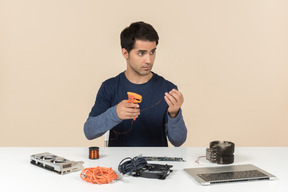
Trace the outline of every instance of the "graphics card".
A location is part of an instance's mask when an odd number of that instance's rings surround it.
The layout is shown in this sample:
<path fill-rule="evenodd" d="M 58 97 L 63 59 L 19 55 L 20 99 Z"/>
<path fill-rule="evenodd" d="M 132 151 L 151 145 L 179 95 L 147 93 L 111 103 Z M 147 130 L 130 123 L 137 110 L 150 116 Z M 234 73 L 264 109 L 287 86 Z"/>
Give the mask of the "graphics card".
<path fill-rule="evenodd" d="M 62 175 L 65 174 L 81 170 L 85 167 L 81 166 L 85 163 L 83 161 L 79 161 L 77 162 L 68 160 L 62 157 L 46 152 L 47 153 L 43 153 L 31 155 L 31 159 L 30 163 L 37 166 L 57 173 Z"/>

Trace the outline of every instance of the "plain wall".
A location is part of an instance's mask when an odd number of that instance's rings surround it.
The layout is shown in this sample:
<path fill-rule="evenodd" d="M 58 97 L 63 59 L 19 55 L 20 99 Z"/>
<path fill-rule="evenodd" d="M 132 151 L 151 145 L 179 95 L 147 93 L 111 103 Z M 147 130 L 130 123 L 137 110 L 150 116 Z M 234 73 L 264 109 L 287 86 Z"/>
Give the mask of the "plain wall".
<path fill-rule="evenodd" d="M 208 146 L 209 142 L 215 140 L 226 140 L 235 142 L 236 146 L 288 146 L 288 1 L 282 0 L 176 0 L 161 1 L 149 0 L 144 1 L 124 0 L 119 1 L 81 0 L 0 0 L 0 130 L 0 146 L 104 146 L 104 137 L 89 141 L 84 137 L 83 126 L 94 103 L 98 89 L 103 81 L 118 74 L 126 69 L 126 63 L 121 54 L 120 41 L 120 32 L 131 23 L 137 21 L 144 21 L 152 24 L 159 33 L 160 39 L 153 71 L 176 84 L 184 95 L 183 113 L 188 132 L 188 138 L 183 146 Z"/>

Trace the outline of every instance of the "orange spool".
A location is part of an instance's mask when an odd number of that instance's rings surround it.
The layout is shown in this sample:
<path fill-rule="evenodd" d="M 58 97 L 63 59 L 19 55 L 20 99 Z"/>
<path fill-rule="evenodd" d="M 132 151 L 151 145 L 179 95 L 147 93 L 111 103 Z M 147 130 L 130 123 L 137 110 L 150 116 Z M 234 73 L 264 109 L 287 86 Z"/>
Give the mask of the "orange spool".
<path fill-rule="evenodd" d="M 89 159 L 99 159 L 99 147 L 89 147 Z"/>

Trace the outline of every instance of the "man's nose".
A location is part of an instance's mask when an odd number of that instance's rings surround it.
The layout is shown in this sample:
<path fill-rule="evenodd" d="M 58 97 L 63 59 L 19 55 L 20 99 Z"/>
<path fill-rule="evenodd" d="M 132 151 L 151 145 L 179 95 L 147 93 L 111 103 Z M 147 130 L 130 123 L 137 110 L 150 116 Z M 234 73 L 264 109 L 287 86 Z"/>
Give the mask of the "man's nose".
<path fill-rule="evenodd" d="M 152 60 L 152 56 L 147 54 L 146 59 L 146 61 L 145 62 L 150 64 Z"/>

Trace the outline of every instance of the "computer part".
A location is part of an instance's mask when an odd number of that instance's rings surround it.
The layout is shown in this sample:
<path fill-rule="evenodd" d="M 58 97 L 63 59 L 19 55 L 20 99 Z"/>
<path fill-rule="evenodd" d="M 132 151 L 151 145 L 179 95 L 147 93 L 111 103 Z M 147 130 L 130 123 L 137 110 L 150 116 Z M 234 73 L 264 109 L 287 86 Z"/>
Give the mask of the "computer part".
<path fill-rule="evenodd" d="M 202 185 L 207 185 L 221 183 L 237 182 L 241 181 L 270 180 L 275 179 L 277 178 L 273 175 L 251 164 L 247 164 L 243 165 L 235 165 L 216 167 L 191 168 L 185 169 L 184 170 Z"/>
<path fill-rule="evenodd" d="M 82 165 L 85 163 L 82 161 L 74 162 L 76 161 L 71 161 L 62 157 L 46 152 L 47 153 L 42 153 L 31 155 L 30 159 L 31 159 L 30 163 L 39 167 L 55 172 L 62 175 L 73 172 L 78 171 L 84 168 Z"/>

